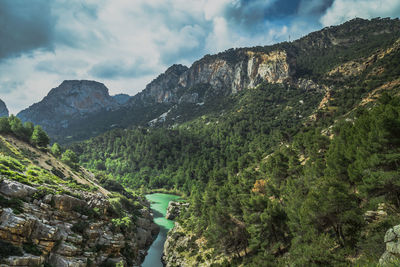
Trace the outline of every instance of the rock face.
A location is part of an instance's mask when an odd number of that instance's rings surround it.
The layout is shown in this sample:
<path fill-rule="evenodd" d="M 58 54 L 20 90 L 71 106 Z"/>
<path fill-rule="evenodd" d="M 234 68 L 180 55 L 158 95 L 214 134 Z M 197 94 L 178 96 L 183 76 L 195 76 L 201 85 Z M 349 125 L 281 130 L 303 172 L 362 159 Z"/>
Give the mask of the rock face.
<path fill-rule="evenodd" d="M 159 230 L 153 219 L 148 207 L 141 209 L 135 226 L 136 230 L 131 232 L 123 232 L 115 230 L 113 223 L 107 212 L 111 205 L 103 194 L 86 192 L 82 195 L 82 199 L 63 194 L 59 195 L 48 194 L 43 196 L 36 194 L 37 189 L 5 178 L 0 185 L 0 197 L 8 199 L 24 199 L 21 213 L 7 207 L 0 207 L 0 240 L 20 247 L 27 244 L 39 251 L 41 255 L 32 255 L 25 251 L 22 256 L 13 256 L 1 259 L 0 266 L 39 266 L 44 263 L 51 264 L 51 266 L 97 266 L 104 262 L 122 263 L 126 266 L 128 256 L 132 262 L 130 264 L 140 264 L 144 257 L 146 250 L 156 236 Z M 98 218 L 91 218 L 89 214 L 83 214 L 85 210 L 96 208 L 103 214 Z"/>
<path fill-rule="evenodd" d="M 113 98 L 118 104 L 122 105 L 126 104 L 130 99 L 132 97 L 126 94 L 118 94 L 111 97 L 113 97 Z"/>
<path fill-rule="evenodd" d="M 71 120 L 78 119 L 103 110 L 112 110 L 117 109 L 120 105 L 117 100 L 110 96 L 106 87 L 101 83 L 93 81 L 81 80 L 82 81 L 72 80 L 68 81 L 64 81 L 60 86 L 51 90 L 43 100 L 33 105 L 17 114 L 20 119 L 24 121 L 31 121 L 36 124 L 42 125 L 47 130 L 51 130 L 63 128 L 67 128 Z"/>
<path fill-rule="evenodd" d="M 168 232 L 166 241 L 164 244 L 163 255 L 162 259 L 165 266 L 168 267 L 173 267 L 177 266 L 184 267 L 200 266 L 201 267 L 210 266 L 214 264 L 218 266 L 230 266 L 226 265 L 230 260 L 229 256 L 222 253 L 217 255 L 212 249 L 208 247 L 205 238 L 199 238 L 185 230 L 179 223 L 175 222 L 175 227 Z"/>
<path fill-rule="evenodd" d="M 386 249 L 379 261 L 380 266 L 394 266 L 400 262 L 400 225 L 397 225 L 387 231 L 384 238 L 384 241 L 386 245 Z"/>
<path fill-rule="evenodd" d="M 167 208 L 166 215 L 166 219 L 173 220 L 181 214 L 181 212 L 189 206 L 189 203 L 180 202 L 174 201 L 170 201 Z"/>
<path fill-rule="evenodd" d="M 27 185 L 14 181 L 5 179 L 6 180 L 1 181 L 0 184 L 0 194 L 2 194 L 8 197 L 19 198 L 24 199 L 32 195 L 36 192 L 37 192 L 37 189 Z"/>
<path fill-rule="evenodd" d="M 176 102 L 178 99 L 178 92 L 184 88 L 179 86 L 179 82 L 181 75 L 189 69 L 185 66 L 181 65 L 171 65 L 165 72 L 161 74 L 155 79 L 147 85 L 145 89 L 140 93 L 136 95 L 132 98 L 132 105 L 137 105 L 140 101 L 146 105 L 150 105 L 156 103 L 161 103 Z"/>
<path fill-rule="evenodd" d="M 0 99 L 0 117 L 5 117 L 3 116 L 7 117 L 9 116 L 9 112 L 7 108 L 5 103 Z"/>
<path fill-rule="evenodd" d="M 244 89 L 255 87 L 260 83 L 264 81 L 271 83 L 282 83 L 290 81 L 291 68 L 288 59 L 287 53 L 282 50 L 273 51 L 269 53 L 254 52 L 249 49 L 232 50 L 225 53 L 229 53 L 237 60 L 216 56 L 207 56 L 193 64 L 190 68 L 180 65 L 174 65 L 152 82 L 137 96 L 132 97 L 134 103 L 139 99 L 148 103 L 193 103 L 202 102 L 207 96 L 218 95 L 228 95 Z M 204 88 L 207 92 L 197 92 Z"/>

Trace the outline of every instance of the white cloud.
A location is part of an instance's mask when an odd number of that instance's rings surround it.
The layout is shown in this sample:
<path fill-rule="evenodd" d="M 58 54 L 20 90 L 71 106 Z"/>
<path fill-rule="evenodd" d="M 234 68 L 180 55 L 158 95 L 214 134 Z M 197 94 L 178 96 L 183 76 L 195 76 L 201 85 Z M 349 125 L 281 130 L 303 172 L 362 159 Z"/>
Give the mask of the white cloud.
<path fill-rule="evenodd" d="M 324 26 L 335 25 L 342 23 L 348 20 L 356 17 L 360 17 L 366 19 L 377 17 L 398 17 L 400 13 L 400 0 L 335 0 L 331 7 L 327 11 L 321 18 L 320 21 Z"/>
<path fill-rule="evenodd" d="M 219 52 L 232 47 L 239 47 L 271 44 L 286 40 L 290 34 L 292 40 L 320 27 L 317 16 L 306 15 L 324 8 L 317 0 L 302 0 L 297 14 L 288 15 L 283 11 L 284 17 L 277 16 L 276 21 L 264 14 L 269 10 L 273 15 L 281 2 L 274 0 L 134 0 L 60 0 L 48 1 L 42 0 L 43 5 L 47 4 L 51 14 L 47 16 L 49 37 L 43 45 L 28 46 L 29 52 L 23 52 L 21 56 L 10 58 L 0 58 L 0 98 L 4 100 L 13 114 L 42 99 L 50 89 L 57 86 L 65 79 L 86 79 L 101 81 L 110 89 L 110 93 L 127 93 L 133 95 L 146 87 L 144 86 L 175 62 L 188 65 L 205 54 Z M 355 16 L 394 16 L 399 13 L 399 1 L 379 0 L 372 1 L 350 0 L 335 0 L 334 4 L 320 20 L 325 25 L 338 23 Z M 46 36 L 46 28 L 40 31 Z M 34 4 L 27 0 L 25 5 Z M 6 3 L 15 3 L 11 0 Z"/>

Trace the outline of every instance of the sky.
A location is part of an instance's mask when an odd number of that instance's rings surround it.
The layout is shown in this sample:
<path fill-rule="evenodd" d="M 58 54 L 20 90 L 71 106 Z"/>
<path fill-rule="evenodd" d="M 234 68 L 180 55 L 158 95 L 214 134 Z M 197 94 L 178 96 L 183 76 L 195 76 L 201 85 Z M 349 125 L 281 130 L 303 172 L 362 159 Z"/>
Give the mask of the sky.
<path fill-rule="evenodd" d="M 148 83 L 173 64 L 183 64 L 189 66 L 196 60 L 207 54 L 212 54 L 231 48 L 272 44 L 290 39 L 293 40 L 326 26 L 337 25 L 353 18 L 400 17 L 400 0 L 394 0 L 0 0 L 0 97 L 7 105 L 11 113 L 14 114 L 40 100 L 53 88 L 58 86 L 63 80 L 81 79 L 101 81 L 109 88 L 110 94 L 124 93 L 132 95 L 143 90 Z"/>

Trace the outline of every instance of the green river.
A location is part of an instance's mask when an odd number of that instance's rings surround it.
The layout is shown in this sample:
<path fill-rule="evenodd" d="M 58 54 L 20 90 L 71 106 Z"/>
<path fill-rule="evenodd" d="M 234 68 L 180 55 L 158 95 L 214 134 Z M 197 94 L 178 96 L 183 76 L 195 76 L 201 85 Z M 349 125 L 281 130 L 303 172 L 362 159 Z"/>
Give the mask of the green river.
<path fill-rule="evenodd" d="M 154 220 L 156 224 L 160 226 L 160 232 L 148 251 L 148 253 L 142 265 L 144 267 L 154 267 L 163 266 L 161 259 L 163 251 L 163 247 L 166 240 L 167 232 L 174 226 L 174 222 L 165 218 L 167 208 L 170 201 L 179 199 L 181 197 L 174 195 L 158 193 L 146 195 L 146 199 L 151 203 L 151 208 L 154 215 Z"/>

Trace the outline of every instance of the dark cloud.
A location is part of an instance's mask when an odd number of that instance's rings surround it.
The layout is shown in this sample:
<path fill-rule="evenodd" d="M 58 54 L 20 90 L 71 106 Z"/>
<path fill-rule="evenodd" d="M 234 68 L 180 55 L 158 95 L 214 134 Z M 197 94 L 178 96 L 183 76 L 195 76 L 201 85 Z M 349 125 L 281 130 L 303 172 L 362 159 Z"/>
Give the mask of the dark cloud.
<path fill-rule="evenodd" d="M 310 21 L 314 20 L 317 21 L 322 14 L 331 6 L 334 0 L 271 0 L 267 1 L 263 0 L 242 0 L 227 6 L 225 12 L 225 16 L 227 20 L 231 22 L 231 24 L 243 27 L 248 32 L 252 32 L 259 34 L 260 29 L 262 30 L 266 21 L 274 23 L 278 25 L 290 22 L 292 19 L 296 19 L 299 16 L 313 16 L 306 19 Z"/>
<path fill-rule="evenodd" d="M 298 8 L 298 14 L 301 15 L 320 15 L 324 14 L 329 7 L 333 4 L 334 0 L 302 0 L 299 5 Z"/>
<path fill-rule="evenodd" d="M 248 29 L 258 25 L 263 24 L 265 20 L 273 20 L 281 18 L 295 13 L 300 2 L 300 0 L 279 0 L 269 1 L 257 0 L 253 1 L 249 0 L 242 0 L 232 5 L 227 6 L 225 13 L 226 19 L 236 24 L 244 27 Z"/>
<path fill-rule="evenodd" d="M 28 1 L 24 0 L 1 0 L 0 3 L 0 59 L 16 56 L 40 48 L 50 50 L 52 47 L 54 28 L 56 18 L 51 13 L 50 1 L 44 0 L 32 0 Z"/>
<path fill-rule="evenodd" d="M 142 58 L 133 63 L 127 63 L 123 61 L 119 61 L 113 60 L 101 62 L 95 65 L 89 70 L 89 74 L 97 78 L 106 79 L 131 78 L 133 78 L 148 75 L 154 73 L 154 69 L 146 65 L 146 63 Z"/>

